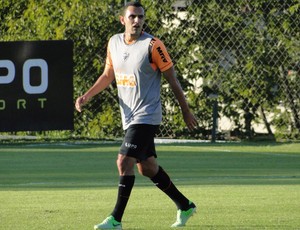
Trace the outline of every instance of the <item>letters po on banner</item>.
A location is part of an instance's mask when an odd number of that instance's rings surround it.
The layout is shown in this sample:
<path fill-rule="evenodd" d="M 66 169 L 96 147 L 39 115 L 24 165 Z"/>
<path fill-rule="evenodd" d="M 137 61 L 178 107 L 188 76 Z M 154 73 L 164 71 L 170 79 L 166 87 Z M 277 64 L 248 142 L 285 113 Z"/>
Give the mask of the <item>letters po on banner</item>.
<path fill-rule="evenodd" d="M 64 130 L 73 129 L 73 41 L 26 41 L 24 42 L 0 42 L 0 131 L 32 131 L 55 130 Z"/>

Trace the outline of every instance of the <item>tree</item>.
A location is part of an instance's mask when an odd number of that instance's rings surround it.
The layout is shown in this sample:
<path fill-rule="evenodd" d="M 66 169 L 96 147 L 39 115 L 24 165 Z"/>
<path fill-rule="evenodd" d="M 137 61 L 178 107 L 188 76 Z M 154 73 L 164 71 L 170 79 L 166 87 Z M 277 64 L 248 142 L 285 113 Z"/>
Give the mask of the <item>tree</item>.
<path fill-rule="evenodd" d="M 147 22 L 145 30 L 153 34 L 164 42 L 175 64 L 179 79 L 193 110 L 199 119 L 201 128 L 191 135 L 187 133 L 180 111 L 166 83 L 163 81 L 162 100 L 164 108 L 164 118 L 162 126 L 162 135 L 175 137 L 182 136 L 195 138 L 208 138 L 212 125 L 212 110 L 215 99 L 219 101 L 219 116 L 225 116 L 233 122 L 232 130 L 236 130 L 242 137 L 251 138 L 255 135 L 253 128 L 255 122 L 264 123 L 268 131 L 273 136 L 274 126 L 276 131 L 295 138 L 300 132 L 299 65 L 300 49 L 299 39 L 300 31 L 300 4 L 298 0 L 265 1 L 261 0 L 250 1 L 246 0 L 229 1 L 225 0 L 186 0 L 185 12 L 176 12 L 172 7 L 174 0 L 155 1 L 141 0 L 145 7 Z M 108 0 L 104 1 L 92 0 L 41 1 L 29 0 L 1 0 L 0 5 L 0 33 L 1 41 L 70 39 L 74 41 L 74 100 L 91 86 L 104 68 L 108 38 L 113 34 L 124 31 L 118 20 L 119 10 L 125 2 L 121 0 Z M 109 89 L 93 99 L 82 114 L 75 113 L 75 130 L 69 135 L 81 137 L 85 136 L 93 138 L 121 136 L 122 131 L 118 106 L 116 88 L 113 84 Z"/>
<path fill-rule="evenodd" d="M 217 94 L 220 101 L 220 114 L 227 116 L 233 120 L 237 129 L 245 134 L 247 138 L 252 138 L 254 134 L 252 126 L 253 122 L 261 117 L 259 111 L 267 110 L 271 113 L 278 113 L 273 108 L 279 106 L 282 101 L 289 101 L 285 106 L 290 109 L 294 122 L 289 122 L 288 127 L 298 127 L 299 119 L 299 97 L 294 94 L 296 87 L 287 80 L 283 80 L 282 76 L 287 76 L 288 70 L 299 62 L 299 40 L 295 38 L 299 35 L 299 1 L 294 0 L 284 1 L 236 1 L 232 2 L 217 0 L 211 1 L 187 1 L 187 17 L 181 20 L 179 26 L 169 33 L 178 34 L 178 38 L 173 46 L 180 49 L 178 53 L 181 72 L 191 83 L 203 78 L 203 87 L 198 93 L 194 83 L 190 85 L 194 106 L 199 117 L 203 117 L 203 113 L 207 114 L 210 110 L 204 107 L 205 112 L 201 111 L 203 104 L 210 105 L 209 94 Z M 267 126 L 273 123 L 264 119 Z M 282 75 L 281 68 L 285 69 Z M 287 94 L 288 100 L 284 99 Z M 207 128 L 211 126 L 209 122 Z"/>

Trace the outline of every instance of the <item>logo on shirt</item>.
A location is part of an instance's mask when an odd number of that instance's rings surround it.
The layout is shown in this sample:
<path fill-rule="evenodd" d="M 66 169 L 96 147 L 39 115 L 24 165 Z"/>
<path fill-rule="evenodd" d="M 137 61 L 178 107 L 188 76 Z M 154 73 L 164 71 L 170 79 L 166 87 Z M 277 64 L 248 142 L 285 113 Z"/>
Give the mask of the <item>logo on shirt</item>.
<path fill-rule="evenodd" d="M 125 62 L 128 58 L 129 56 L 129 53 L 128 52 L 124 52 L 123 54 L 123 58 Z"/>
<path fill-rule="evenodd" d="M 117 85 L 117 86 L 122 87 L 135 87 L 137 84 L 135 76 L 133 74 L 129 75 L 125 74 L 115 73 L 115 77 Z"/>
<path fill-rule="evenodd" d="M 157 50 L 160 56 L 163 61 L 164 62 L 168 62 L 161 48 L 159 47 L 157 47 Z"/>

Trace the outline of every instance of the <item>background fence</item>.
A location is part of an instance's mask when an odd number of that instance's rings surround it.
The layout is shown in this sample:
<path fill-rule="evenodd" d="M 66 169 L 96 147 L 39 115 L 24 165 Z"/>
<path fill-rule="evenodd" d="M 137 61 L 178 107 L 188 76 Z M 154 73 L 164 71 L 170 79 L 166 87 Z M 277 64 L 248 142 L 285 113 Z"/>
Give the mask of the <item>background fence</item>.
<path fill-rule="evenodd" d="M 212 134 L 212 128 L 215 124 L 218 139 L 243 138 L 253 138 L 261 134 L 279 138 L 299 139 L 300 125 L 300 0 L 235 0 L 161 1 L 141 0 L 146 9 L 146 23 L 145 30 L 159 38 L 164 42 L 174 62 L 178 76 L 192 109 L 199 120 L 199 128 L 191 134 L 186 129 L 178 106 L 166 82 L 162 82 L 163 121 L 158 137 L 210 139 Z M 1 34 L 1 41 L 69 39 L 74 40 L 74 99 L 85 92 L 95 81 L 104 68 L 107 42 L 110 36 L 124 30 L 118 20 L 118 11 L 126 1 L 108 0 L 104 1 L 94 0 L 39 1 L 29 0 L 2 0 L 0 4 Z M 32 133 L 25 134 L 56 137 L 91 138 L 114 138 L 123 136 L 115 84 L 97 96 L 87 105 L 82 113 L 75 112 L 75 131 Z"/>

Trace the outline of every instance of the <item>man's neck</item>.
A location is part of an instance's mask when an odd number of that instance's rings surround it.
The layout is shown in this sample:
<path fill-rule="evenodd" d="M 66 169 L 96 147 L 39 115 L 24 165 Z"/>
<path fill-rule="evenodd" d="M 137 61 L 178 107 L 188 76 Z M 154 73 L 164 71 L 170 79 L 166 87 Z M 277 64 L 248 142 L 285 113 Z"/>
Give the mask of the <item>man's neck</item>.
<path fill-rule="evenodd" d="M 132 44 L 136 42 L 141 35 L 142 33 L 140 35 L 136 36 L 129 34 L 125 32 L 124 35 L 124 40 L 126 44 Z"/>

